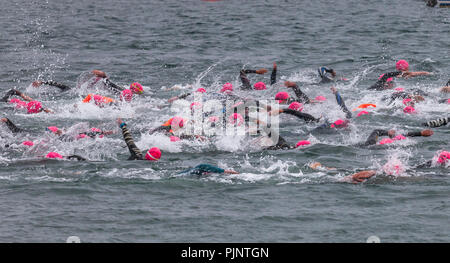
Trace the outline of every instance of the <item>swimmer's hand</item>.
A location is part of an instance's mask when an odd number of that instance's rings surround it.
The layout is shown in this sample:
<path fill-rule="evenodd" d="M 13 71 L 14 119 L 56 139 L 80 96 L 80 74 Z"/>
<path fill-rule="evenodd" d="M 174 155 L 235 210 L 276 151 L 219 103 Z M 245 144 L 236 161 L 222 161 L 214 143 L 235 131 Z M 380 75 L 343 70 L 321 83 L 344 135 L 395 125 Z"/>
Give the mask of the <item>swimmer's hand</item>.
<path fill-rule="evenodd" d="M 264 74 L 268 72 L 268 70 L 264 68 L 256 70 L 256 74 Z"/>
<path fill-rule="evenodd" d="M 273 64 L 273 69 L 277 69 L 277 65 L 275 61 Z"/>
<path fill-rule="evenodd" d="M 421 131 L 421 135 L 424 137 L 428 137 L 433 135 L 435 133 L 431 130 L 427 129 L 428 130 L 423 130 Z"/>
<path fill-rule="evenodd" d="M 105 72 L 98 70 L 92 70 L 92 73 L 98 77 L 103 78 L 107 78 L 107 76 Z"/>
<path fill-rule="evenodd" d="M 178 100 L 178 97 L 176 96 L 171 98 L 167 101 L 170 103 L 171 103 L 176 100 Z"/>
<path fill-rule="evenodd" d="M 352 181 L 352 183 L 361 183 L 365 181 L 370 178 L 376 174 L 376 171 L 372 170 L 367 170 L 369 171 L 365 171 L 359 172 L 355 174 L 351 175 Z"/>
<path fill-rule="evenodd" d="M 296 83 L 294 82 L 289 81 L 285 81 L 284 84 L 286 87 L 291 87 L 291 88 L 296 86 Z"/>
<path fill-rule="evenodd" d="M 40 86 L 41 84 L 42 86 L 42 81 L 34 81 L 32 84 L 32 86 L 36 88 Z"/>
<path fill-rule="evenodd" d="M 122 118 L 117 118 L 117 121 L 116 121 L 119 126 L 124 122 L 120 119 Z"/>
<path fill-rule="evenodd" d="M 1 118 L 0 120 L 1 122 L 5 122 L 5 123 L 9 120 L 6 118 Z"/>
<path fill-rule="evenodd" d="M 238 174 L 240 173 L 232 170 L 225 170 L 224 173 L 229 174 Z"/>

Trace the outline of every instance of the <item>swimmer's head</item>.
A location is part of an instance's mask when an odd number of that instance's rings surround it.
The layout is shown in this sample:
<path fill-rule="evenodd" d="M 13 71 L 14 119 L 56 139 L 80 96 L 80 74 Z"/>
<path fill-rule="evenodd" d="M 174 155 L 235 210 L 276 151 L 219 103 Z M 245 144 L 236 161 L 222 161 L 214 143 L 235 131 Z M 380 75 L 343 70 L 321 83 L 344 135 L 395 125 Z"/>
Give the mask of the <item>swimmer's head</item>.
<path fill-rule="evenodd" d="M 289 109 L 290 109 L 298 111 L 302 111 L 303 109 L 303 104 L 298 102 L 293 102 L 289 105 Z"/>
<path fill-rule="evenodd" d="M 38 101 L 32 101 L 28 103 L 26 107 L 29 114 L 38 113 L 42 111 L 43 109 L 41 103 Z"/>
<path fill-rule="evenodd" d="M 311 143 L 311 142 L 307 140 L 303 140 L 298 142 L 297 141 L 296 148 L 300 147 L 304 147 L 304 146 L 312 144 Z"/>
<path fill-rule="evenodd" d="M 438 163 L 442 165 L 445 164 L 449 161 L 450 157 L 450 152 L 446 151 L 442 151 L 441 153 L 440 151 L 437 162 Z"/>
<path fill-rule="evenodd" d="M 393 77 L 389 77 L 391 78 L 388 78 L 384 84 L 384 89 L 392 89 L 394 85 L 394 81 L 393 83 L 394 78 Z M 385 75 L 383 74 L 379 76 L 379 80 L 380 79 Z"/>
<path fill-rule="evenodd" d="M 278 100 L 280 104 L 281 103 L 286 103 L 288 98 L 289 98 L 289 94 L 286 92 L 278 92 L 275 97 L 275 100 Z"/>
<path fill-rule="evenodd" d="M 201 93 L 206 93 L 206 89 L 202 88 L 199 88 L 195 91 Z"/>
<path fill-rule="evenodd" d="M 152 161 L 156 161 L 160 159 L 162 154 L 161 153 L 160 149 L 156 147 L 152 147 L 154 148 L 149 149 L 146 154 L 145 157 L 146 160 Z"/>
<path fill-rule="evenodd" d="M 129 102 L 131 101 L 133 97 L 133 93 L 132 90 L 128 89 L 126 89 L 122 91 L 121 96 L 120 95 L 121 100 L 125 100 L 125 101 Z"/>
<path fill-rule="evenodd" d="M 348 120 L 344 120 L 340 119 L 336 121 L 332 124 L 331 123 L 331 128 L 346 128 L 348 125 L 350 121 Z"/>
<path fill-rule="evenodd" d="M 335 77 L 336 76 L 336 72 L 332 69 L 325 67 L 321 67 L 318 69 L 319 75 L 322 78 L 327 77 L 328 73 L 331 74 L 332 77 Z"/>
<path fill-rule="evenodd" d="M 183 128 L 184 124 L 184 119 L 182 117 L 176 116 L 177 117 L 173 117 L 170 122 L 171 128 L 175 130 L 175 129 L 182 128 Z"/>
<path fill-rule="evenodd" d="M 414 107 L 410 106 L 406 106 L 403 110 L 403 112 L 409 114 L 416 113 L 416 111 Z"/>
<path fill-rule="evenodd" d="M 52 152 L 48 153 L 45 157 L 45 158 L 52 159 L 63 159 L 63 156 L 58 153 L 54 152 Z"/>
<path fill-rule="evenodd" d="M 50 126 L 46 128 L 46 131 L 49 131 L 55 134 L 61 133 L 58 127 L 54 126 Z"/>
<path fill-rule="evenodd" d="M 364 116 L 365 115 L 369 115 L 369 112 L 366 111 L 362 111 L 358 113 L 357 116 L 358 117 Z"/>
<path fill-rule="evenodd" d="M 403 165 L 401 161 L 397 160 L 389 160 L 382 168 L 384 173 L 388 175 L 399 175 L 403 174 L 406 170 L 404 165 Z"/>
<path fill-rule="evenodd" d="M 257 90 L 266 90 L 266 84 L 262 82 L 258 82 L 254 84 L 254 89 Z"/>
<path fill-rule="evenodd" d="M 30 146 L 30 147 L 34 145 L 35 144 L 31 141 L 24 141 L 22 144 L 26 146 Z"/>
<path fill-rule="evenodd" d="M 136 82 L 135 82 L 130 85 L 130 90 L 135 94 L 143 94 L 143 87 L 140 83 Z"/>
<path fill-rule="evenodd" d="M 231 83 L 226 83 L 221 87 L 223 88 L 219 91 L 222 93 L 226 93 L 228 94 L 232 92 L 233 91 L 233 87 Z"/>
<path fill-rule="evenodd" d="M 398 60 L 400 61 L 397 61 L 396 65 L 396 69 L 399 71 L 408 71 L 409 69 L 409 63 L 407 61 L 403 60 Z"/>
<path fill-rule="evenodd" d="M 317 101 L 326 101 L 326 98 L 323 96 L 318 96 L 314 99 Z"/>
<path fill-rule="evenodd" d="M 386 144 L 390 144 L 394 142 L 394 140 L 389 138 L 385 138 L 381 140 L 380 140 L 379 144 L 382 145 Z"/>

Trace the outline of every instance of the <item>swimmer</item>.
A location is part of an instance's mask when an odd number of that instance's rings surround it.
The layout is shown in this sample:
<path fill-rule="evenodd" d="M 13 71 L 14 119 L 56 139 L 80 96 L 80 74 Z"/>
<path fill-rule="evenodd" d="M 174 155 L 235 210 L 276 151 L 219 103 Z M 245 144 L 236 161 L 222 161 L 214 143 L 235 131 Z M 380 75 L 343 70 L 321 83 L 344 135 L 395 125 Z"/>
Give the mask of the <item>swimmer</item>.
<path fill-rule="evenodd" d="M 387 136 L 391 139 L 395 139 L 395 137 L 400 135 L 398 135 L 397 135 L 395 130 L 389 130 L 377 129 L 373 131 L 372 132 L 364 143 L 360 144 L 357 145 L 360 146 L 366 146 L 373 145 L 377 144 L 379 137 L 383 136 Z M 420 131 L 416 131 L 408 132 L 405 136 L 401 135 L 403 137 L 396 137 L 404 140 L 404 136 L 409 137 L 417 137 L 421 136 L 424 137 L 428 137 L 433 135 L 433 131 L 431 130 L 422 130 Z M 388 141 L 386 141 L 386 143 L 390 143 L 394 141 L 392 140 Z"/>
<path fill-rule="evenodd" d="M 394 77 L 404 78 L 406 79 L 412 77 L 420 76 L 424 75 L 428 75 L 432 74 L 429 72 L 410 72 L 409 69 L 409 65 L 407 61 L 403 60 L 399 60 L 396 64 L 396 69 L 399 71 L 386 73 L 381 75 L 378 80 L 375 84 L 368 88 L 370 90 L 379 90 L 392 89 L 393 87 L 393 83 Z"/>
<path fill-rule="evenodd" d="M 117 123 L 122 130 L 122 132 L 125 142 L 126 143 L 130 153 L 131 154 L 128 160 L 143 160 L 156 161 L 160 159 L 161 157 L 161 152 L 159 148 L 156 147 L 150 148 L 144 156 L 141 150 L 136 146 L 132 137 L 127 127 L 126 123 L 125 123 L 119 118 L 118 117 L 117 122 Z"/>
<path fill-rule="evenodd" d="M 252 88 L 250 81 L 247 76 L 247 74 L 252 73 L 261 75 L 267 73 L 267 69 L 261 68 L 263 69 L 253 70 L 249 69 L 245 70 L 244 69 L 240 70 L 240 77 L 239 75 L 242 84 L 241 89 L 247 90 L 251 90 Z M 272 85 L 276 83 L 277 65 L 274 61 L 271 77 L 270 85 Z M 266 89 L 266 85 L 262 82 L 257 82 L 259 83 L 255 83 L 254 88 L 256 90 L 264 90 Z"/>
<path fill-rule="evenodd" d="M 226 170 L 212 165 L 206 164 L 201 164 L 194 167 L 181 172 L 179 173 L 181 174 L 185 174 L 196 175 L 200 176 L 203 175 L 207 175 L 211 173 L 224 174 L 239 174 L 238 172 L 231 170 Z"/>
<path fill-rule="evenodd" d="M 20 108 L 26 108 L 28 113 L 31 114 L 38 113 L 43 111 L 47 113 L 53 113 L 52 111 L 46 108 L 43 108 L 41 102 L 33 100 L 32 98 L 21 92 L 15 89 L 10 89 L 2 99 L 0 99 L 0 102 L 5 102 L 16 103 L 16 106 Z M 8 100 L 14 95 L 18 96 L 25 100 L 25 101 L 21 101 L 18 99 L 14 99 Z M 28 103 L 24 102 L 28 101 Z"/>

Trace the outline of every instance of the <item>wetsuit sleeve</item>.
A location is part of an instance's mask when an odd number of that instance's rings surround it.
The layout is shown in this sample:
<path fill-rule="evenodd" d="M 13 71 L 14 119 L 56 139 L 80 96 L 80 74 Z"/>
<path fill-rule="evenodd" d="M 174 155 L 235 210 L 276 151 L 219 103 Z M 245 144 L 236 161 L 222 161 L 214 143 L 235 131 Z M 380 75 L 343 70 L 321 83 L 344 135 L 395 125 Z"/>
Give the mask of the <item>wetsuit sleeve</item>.
<path fill-rule="evenodd" d="M 320 121 L 311 115 L 306 113 L 302 113 L 302 112 L 290 109 L 283 109 L 283 112 L 281 113 L 284 113 L 295 116 L 306 121 L 307 122 L 317 122 Z"/>
<path fill-rule="evenodd" d="M 246 74 L 251 73 L 256 73 L 256 70 L 241 70 L 240 73 L 240 79 L 242 83 L 241 88 L 244 89 L 252 89 L 249 79 L 248 79 Z"/>
<path fill-rule="evenodd" d="M 386 80 L 392 77 L 395 77 L 402 74 L 403 73 L 399 71 L 397 72 L 393 72 L 385 73 L 382 78 L 378 80 L 375 84 L 368 88 L 370 90 L 383 90 L 384 88 L 384 84 L 388 81 Z"/>
<path fill-rule="evenodd" d="M 418 137 L 422 136 L 421 131 L 414 131 L 412 132 L 408 132 L 406 135 L 406 136 L 411 137 Z"/>
<path fill-rule="evenodd" d="M 310 99 L 309 98 L 306 94 L 301 91 L 297 84 L 291 88 L 293 89 L 297 97 L 299 101 L 299 102 L 304 103 L 310 103 Z"/>
<path fill-rule="evenodd" d="M 392 102 L 393 102 L 397 99 L 402 98 L 400 99 L 405 99 L 409 96 L 408 95 L 406 92 L 396 92 L 392 94 L 390 98 L 391 98 L 391 101 L 387 104 L 392 104 Z"/>
<path fill-rule="evenodd" d="M 450 121 L 450 117 L 445 117 L 447 118 L 441 118 L 434 120 L 428 121 L 430 122 L 423 123 L 424 126 L 431 127 L 440 127 L 445 125 L 449 123 Z"/>
<path fill-rule="evenodd" d="M 19 128 L 13 123 L 8 119 L 7 120 L 5 123 L 9 129 L 10 129 L 12 133 L 18 133 L 23 132 L 25 131 Z"/>
<path fill-rule="evenodd" d="M 449 99 L 442 99 L 437 102 L 439 103 L 447 103 Z"/>
<path fill-rule="evenodd" d="M 220 174 L 225 172 L 225 170 L 221 168 L 207 164 L 201 164 L 189 170 L 190 174 L 197 175 L 201 175 L 207 173 L 216 173 Z"/>
<path fill-rule="evenodd" d="M 340 95 L 339 92 L 336 92 L 335 97 L 336 95 L 336 100 L 338 104 L 341 108 L 344 113 L 346 114 L 346 118 L 350 119 L 351 117 L 352 119 L 352 114 L 348 109 L 346 106 L 344 101 Z"/>
<path fill-rule="evenodd" d="M 154 134 L 152 133 L 160 132 L 169 133 L 171 128 L 171 126 L 160 126 L 150 131 L 149 134 Z"/>
<path fill-rule="evenodd" d="M 291 145 L 282 137 L 278 134 L 277 133 L 278 137 L 278 141 L 276 145 L 272 146 L 266 148 L 266 150 L 273 150 L 286 149 L 290 149 L 295 148 L 295 147 Z M 275 136 L 274 133 L 270 133 L 269 136 Z"/>
<path fill-rule="evenodd" d="M 66 156 L 66 158 L 70 160 L 75 159 L 78 161 L 86 161 L 86 159 L 78 155 L 69 155 L 71 156 Z"/>
<path fill-rule="evenodd" d="M 378 140 L 379 136 L 388 136 L 388 131 L 386 130 L 376 129 L 378 130 L 375 130 L 371 133 L 366 141 L 363 145 L 367 146 L 376 144 Z"/>
<path fill-rule="evenodd" d="M 432 161 L 430 161 L 432 160 L 428 161 L 425 163 L 419 165 L 414 168 L 430 168 L 432 165 Z"/>
<path fill-rule="evenodd" d="M 183 94 L 179 96 L 178 95 L 178 99 L 184 99 L 192 94 L 190 93 L 185 93 L 187 94 Z"/>
<path fill-rule="evenodd" d="M 108 88 L 109 89 L 115 93 L 116 94 L 121 94 L 121 93 L 124 89 L 125 88 L 121 87 L 118 85 L 112 82 L 108 79 L 106 79 L 105 82 Z"/>
<path fill-rule="evenodd" d="M 127 145 L 131 155 L 129 159 L 132 160 L 142 160 L 143 158 L 142 152 L 141 151 L 135 144 L 131 135 L 128 129 L 127 128 L 126 124 L 123 123 L 121 129 L 122 127 L 122 133 L 125 141 Z"/>
<path fill-rule="evenodd" d="M 59 88 L 60 89 L 63 91 L 69 90 L 70 88 L 69 86 L 55 82 L 51 80 L 47 81 L 41 83 L 43 84 Z"/>
<path fill-rule="evenodd" d="M 446 84 L 446 86 L 450 86 L 450 78 L 449 80 Z"/>
<path fill-rule="evenodd" d="M 273 69 L 271 75 L 271 85 L 275 84 L 276 83 L 277 67 L 276 67 L 274 68 Z"/>

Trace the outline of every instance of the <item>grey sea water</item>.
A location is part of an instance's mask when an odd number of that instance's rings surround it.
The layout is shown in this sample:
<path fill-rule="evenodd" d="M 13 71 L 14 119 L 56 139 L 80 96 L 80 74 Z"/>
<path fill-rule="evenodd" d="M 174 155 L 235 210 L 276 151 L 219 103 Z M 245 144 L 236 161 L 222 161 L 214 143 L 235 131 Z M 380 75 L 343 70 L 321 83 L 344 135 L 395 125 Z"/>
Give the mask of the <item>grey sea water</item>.
<path fill-rule="evenodd" d="M 376 235 L 384 242 L 450 242 L 450 179 L 448 166 L 418 169 L 413 166 L 434 158 L 438 150 L 449 150 L 449 126 L 433 129 L 434 136 L 411 138 L 393 145 L 362 148 L 352 146 L 366 139 L 373 129 L 396 129 L 403 132 L 422 129 L 421 122 L 449 115 L 449 104 L 438 104 L 437 100 L 446 97 L 437 91 L 450 79 L 450 9 L 426 8 L 425 2 L 416 0 L 342 1 L 248 1 L 228 0 L 208 2 L 198 0 L 60 1 L 12 1 L 0 0 L 0 90 L 2 94 L 14 87 L 41 101 L 56 113 L 29 115 L 3 102 L 0 106 L 1 117 L 7 117 L 29 132 L 23 135 L 12 135 L 4 125 L 0 125 L 0 242 L 64 242 L 68 236 L 79 236 L 82 242 L 365 242 L 369 236 Z M 280 133 L 291 143 L 307 139 L 313 142 L 309 148 L 284 151 L 250 150 L 245 139 L 225 136 L 215 138 L 210 142 L 171 142 L 163 136 L 145 134 L 173 116 L 166 99 L 203 86 L 209 92 L 218 91 L 226 81 L 239 86 L 238 72 L 243 68 L 271 68 L 274 61 L 278 64 L 279 83 L 262 92 L 239 92 L 244 97 L 271 98 L 279 91 L 285 91 L 282 80 L 296 81 L 310 98 L 319 95 L 327 97 L 326 103 L 305 107 L 305 112 L 331 119 L 344 118 L 327 85 L 318 85 L 317 67 L 324 65 L 331 67 L 350 81 L 336 84 L 350 110 L 363 103 L 376 103 L 371 116 L 355 119 L 348 130 L 336 135 L 312 135 L 308 133 L 318 124 L 308 124 L 288 116 L 280 116 Z M 51 79 L 75 87 L 79 73 L 100 68 L 116 83 L 126 87 L 136 80 L 144 85 L 144 96 L 120 108 L 101 108 L 80 103 L 86 92 L 75 90 L 62 93 L 51 87 L 34 88 L 29 84 L 36 79 Z M 119 116 L 126 121 L 140 149 L 156 146 L 162 149 L 162 159 L 156 163 L 126 160 L 129 154 L 120 133 L 102 138 L 63 143 L 44 132 L 46 126 L 68 128 L 79 125 L 118 131 L 115 121 Z M 382 98 L 392 91 L 377 92 L 366 90 L 383 73 L 395 70 L 395 62 L 400 59 L 408 60 L 413 71 L 431 71 L 431 76 L 396 80 L 397 87 L 418 88 L 429 94 L 425 102 L 416 105 L 417 115 L 405 115 L 400 101 L 389 106 Z M 369 169 L 381 170 L 385 163 L 401 164 L 407 171 L 395 176 L 380 176 L 358 185 L 340 183 L 339 179 L 360 170 Z M 238 171 L 240 175 L 178 176 L 178 172 L 201 163 L 207 163 Z M 81 155 L 91 160 L 87 162 L 43 160 L 40 156 L 50 151 Z M 312 162 L 319 162 L 338 171 L 314 170 L 307 167 Z M 25 140 L 43 141 L 31 149 L 20 144 Z M 269 81 L 266 76 L 251 76 L 251 81 Z"/>

